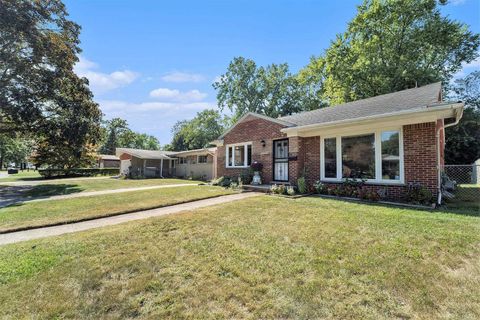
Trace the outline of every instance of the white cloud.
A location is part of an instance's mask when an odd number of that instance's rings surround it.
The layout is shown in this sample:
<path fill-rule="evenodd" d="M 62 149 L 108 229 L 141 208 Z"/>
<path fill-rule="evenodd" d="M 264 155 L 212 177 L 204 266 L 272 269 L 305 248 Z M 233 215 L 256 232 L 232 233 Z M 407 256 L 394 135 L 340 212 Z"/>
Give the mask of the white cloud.
<path fill-rule="evenodd" d="M 465 0 L 451 0 L 450 3 L 455 6 L 461 5 L 465 3 L 467 1 Z"/>
<path fill-rule="evenodd" d="M 132 103 L 124 101 L 116 100 L 102 100 L 98 102 L 103 112 L 115 112 L 134 113 L 142 111 L 160 111 L 170 113 L 176 113 L 186 111 L 200 111 L 209 108 L 215 108 L 215 103 L 203 102 L 180 103 L 178 102 L 150 102 Z"/>
<path fill-rule="evenodd" d="M 196 83 L 201 82 L 205 80 L 205 78 L 203 75 L 199 74 L 192 73 L 180 72 L 174 71 L 176 72 L 172 72 L 168 73 L 162 77 L 161 78 L 163 81 L 168 82 L 181 83 L 188 82 L 192 82 Z"/>
<path fill-rule="evenodd" d="M 456 79 L 461 78 L 465 76 L 469 73 L 480 69 L 480 56 L 474 60 L 469 63 L 463 63 L 462 65 L 462 69 L 455 74 L 453 75 L 453 79 Z"/>
<path fill-rule="evenodd" d="M 467 63 L 463 64 L 463 68 L 480 68 L 480 56 L 478 57 L 474 60 L 469 63 Z"/>
<path fill-rule="evenodd" d="M 138 73 L 128 70 L 115 71 L 111 73 L 104 73 L 94 70 L 100 67 L 95 63 L 80 56 L 80 61 L 75 65 L 74 70 L 78 75 L 82 77 L 86 77 L 89 81 L 90 87 L 94 93 L 99 94 L 118 88 L 128 85 L 134 81 L 139 77 Z"/>
<path fill-rule="evenodd" d="M 175 89 L 161 88 L 150 91 L 150 97 L 157 98 L 161 98 L 169 100 L 178 101 L 189 102 L 194 101 L 198 101 L 202 100 L 207 97 L 207 93 L 203 93 L 198 90 L 191 90 L 186 92 L 182 92 Z"/>

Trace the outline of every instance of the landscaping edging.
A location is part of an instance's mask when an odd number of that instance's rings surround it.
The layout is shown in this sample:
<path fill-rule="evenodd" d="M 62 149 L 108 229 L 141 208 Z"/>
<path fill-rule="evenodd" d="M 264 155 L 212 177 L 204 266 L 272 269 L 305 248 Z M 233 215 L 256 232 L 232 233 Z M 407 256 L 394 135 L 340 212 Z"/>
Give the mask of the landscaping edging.
<path fill-rule="evenodd" d="M 311 194 L 311 196 L 315 197 L 331 199 L 348 201 L 353 202 L 358 202 L 368 204 L 382 204 L 395 206 L 411 208 L 415 209 L 428 210 L 432 211 L 435 209 L 431 207 L 423 205 L 418 205 L 403 203 L 388 201 L 368 201 L 357 198 L 349 197 L 342 197 L 329 195 L 317 194 Z"/>
<path fill-rule="evenodd" d="M 216 198 L 224 196 L 231 195 L 229 194 L 222 194 L 224 195 L 219 195 L 203 197 L 190 200 L 181 201 L 176 203 L 164 205 L 145 207 L 147 208 L 127 210 L 104 215 L 93 216 L 77 219 L 66 221 L 62 221 L 51 223 L 33 226 L 29 226 L 13 228 L 8 229 L 0 230 L 0 234 L 7 234 L 17 232 L 30 230 L 56 226 L 65 225 L 105 218 L 116 216 L 143 211 L 173 206 L 203 200 Z M 231 194 L 233 194 L 243 192 L 235 192 Z"/>

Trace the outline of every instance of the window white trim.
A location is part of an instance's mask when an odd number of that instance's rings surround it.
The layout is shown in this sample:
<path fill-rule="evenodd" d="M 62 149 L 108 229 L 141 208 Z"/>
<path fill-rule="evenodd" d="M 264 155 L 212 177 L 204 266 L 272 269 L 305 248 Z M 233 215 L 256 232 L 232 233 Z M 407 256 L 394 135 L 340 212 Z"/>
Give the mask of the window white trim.
<path fill-rule="evenodd" d="M 252 142 L 242 142 L 244 143 L 227 144 L 225 147 L 226 154 L 225 163 L 226 168 L 247 168 L 251 166 L 249 165 L 248 164 L 248 146 L 252 146 Z M 244 165 L 242 166 L 235 166 L 234 162 L 234 158 L 232 158 L 232 164 L 230 167 L 229 162 L 230 153 L 229 155 L 229 150 L 231 147 L 233 151 L 236 146 L 242 146 L 245 148 L 244 151 L 244 162 L 243 160 Z"/>
<path fill-rule="evenodd" d="M 202 164 L 208 163 L 208 156 L 206 155 L 197 155 L 197 163 Z M 205 161 L 203 162 L 200 161 L 200 157 L 205 157 Z"/>
<path fill-rule="evenodd" d="M 320 140 L 320 177 L 321 181 L 329 182 L 341 182 L 345 180 L 342 176 L 342 137 L 349 137 L 370 134 L 374 134 L 375 140 L 375 179 L 367 179 L 365 182 L 375 184 L 405 184 L 404 175 L 404 156 L 403 133 L 403 127 L 388 127 L 386 128 L 382 128 L 366 131 L 360 131 L 354 134 L 350 133 L 343 134 L 322 136 Z M 382 133 L 388 131 L 399 131 L 399 167 L 400 180 L 382 179 L 382 159 L 381 136 Z M 325 168 L 324 139 L 336 138 L 336 150 L 337 172 L 337 178 L 329 178 L 325 177 Z"/>

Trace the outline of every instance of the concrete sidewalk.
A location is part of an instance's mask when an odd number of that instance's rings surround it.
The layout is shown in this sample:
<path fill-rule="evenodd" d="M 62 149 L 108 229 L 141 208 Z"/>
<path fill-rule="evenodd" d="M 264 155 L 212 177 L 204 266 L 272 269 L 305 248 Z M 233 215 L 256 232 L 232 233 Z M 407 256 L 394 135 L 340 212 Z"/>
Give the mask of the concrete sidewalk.
<path fill-rule="evenodd" d="M 3 234 L 0 234 L 0 245 L 2 245 L 24 241 L 77 232 L 97 228 L 114 225 L 126 222 L 167 215 L 184 211 L 188 211 L 219 204 L 227 203 L 233 201 L 245 199 L 256 196 L 263 195 L 263 193 L 247 192 L 249 193 L 243 193 L 223 196 L 170 206 L 115 216 L 68 224 L 56 226 L 40 228 Z"/>

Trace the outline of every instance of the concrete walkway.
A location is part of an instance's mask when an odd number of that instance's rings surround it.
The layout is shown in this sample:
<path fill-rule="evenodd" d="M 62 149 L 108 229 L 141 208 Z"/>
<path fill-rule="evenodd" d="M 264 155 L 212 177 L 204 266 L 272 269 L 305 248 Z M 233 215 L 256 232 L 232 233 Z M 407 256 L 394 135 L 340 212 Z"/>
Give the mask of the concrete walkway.
<path fill-rule="evenodd" d="M 188 184 L 179 184 L 163 185 L 151 186 L 139 187 L 125 188 L 104 190 L 96 191 L 84 192 L 72 194 L 51 196 L 47 197 L 42 197 L 27 199 L 22 202 L 34 202 L 55 200 L 59 200 L 84 197 L 92 196 L 113 194 L 137 191 L 147 190 L 169 188 L 176 187 L 193 186 L 197 186 L 197 184 L 190 183 Z"/>
<path fill-rule="evenodd" d="M 209 206 L 226 203 L 233 201 L 240 200 L 261 195 L 262 193 L 248 192 L 250 193 L 242 193 L 201 200 L 161 208 L 142 211 L 126 214 L 81 222 L 56 226 L 40 228 L 4 234 L 0 234 L 0 245 L 1 245 L 54 236 L 108 226 L 120 224 L 126 222 L 167 215 L 187 211 L 193 210 Z"/>

